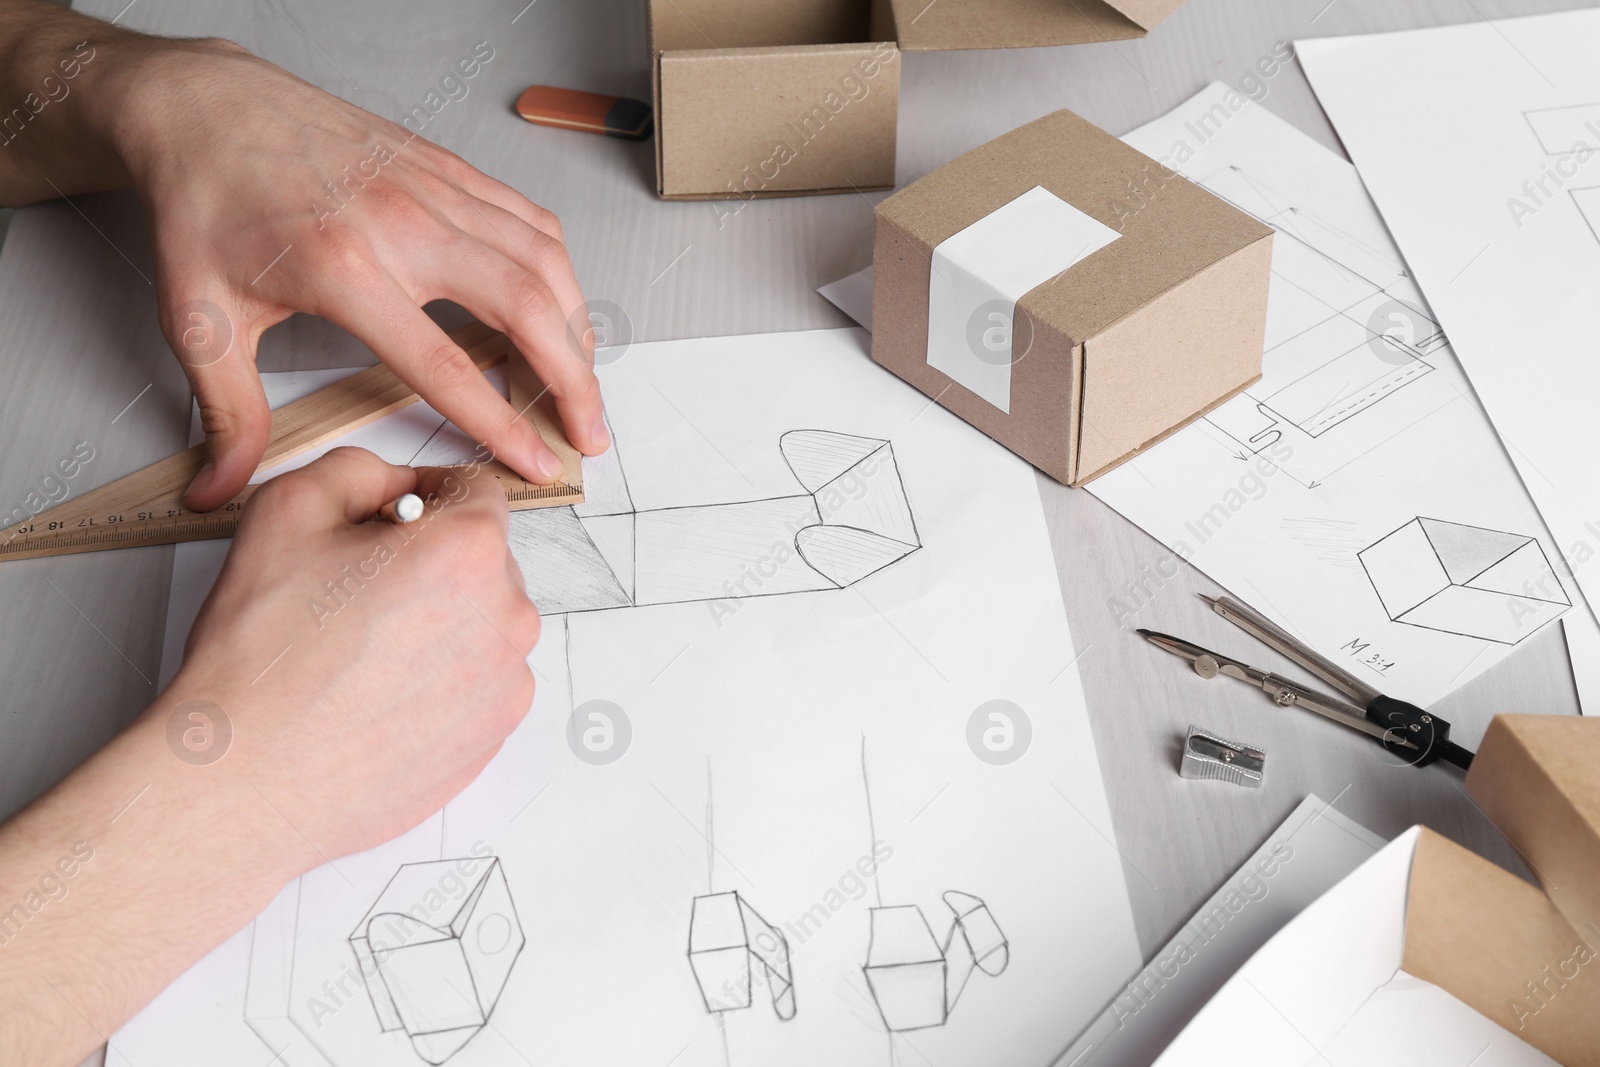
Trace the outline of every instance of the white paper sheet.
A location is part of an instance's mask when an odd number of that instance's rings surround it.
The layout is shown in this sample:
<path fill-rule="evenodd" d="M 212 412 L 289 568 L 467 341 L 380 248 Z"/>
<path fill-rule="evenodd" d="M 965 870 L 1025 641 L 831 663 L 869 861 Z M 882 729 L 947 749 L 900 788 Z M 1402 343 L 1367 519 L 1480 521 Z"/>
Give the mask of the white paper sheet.
<path fill-rule="evenodd" d="M 1173 556 L 1129 580 L 1105 608 L 1124 628 L 1160 627 L 1167 584 L 1184 559 L 1321 651 L 1392 695 L 1426 705 L 1493 665 L 1543 625 L 1566 616 L 1577 591 L 1550 567 L 1556 548 L 1350 165 L 1230 88 L 1217 82 L 1162 118 L 1132 132 L 1124 140 L 1276 228 L 1263 380 L 1198 422 L 1085 487 L 1170 548 Z M 1488 723 L 1458 723 L 1457 738 L 1470 746 Z"/>
<path fill-rule="evenodd" d="M 1600 365 L 1593 357 L 1600 320 L 1600 159 L 1600 65 L 1600 10 L 1578 11 L 1383 35 L 1296 42 L 1302 65 L 1457 352 L 1459 358 L 1567 561 L 1556 564 L 1593 598 L 1600 594 L 1600 465 L 1596 461 L 1595 411 L 1600 410 Z M 1582 693 L 1600 701 L 1594 679 L 1600 664 L 1588 661 L 1574 665 Z M 1576 653 L 1597 647 L 1592 618 L 1576 624 L 1591 632 L 1568 646 Z"/>
<path fill-rule="evenodd" d="M 873 269 L 870 265 L 862 270 L 819 288 L 818 292 L 852 319 L 870 331 L 872 327 Z"/>
<path fill-rule="evenodd" d="M 1418 831 L 1414 828 L 1401 835 L 1288 924 L 1235 975 L 1156 1061 L 1157 1067 L 1229 1067 L 1242 1063 L 1311 1067 L 1555 1067 L 1555 1062 L 1445 991 L 1402 970 L 1407 887 Z"/>
<path fill-rule="evenodd" d="M 113 1062 L 175 1066 L 227 1063 L 410 1065 L 424 1062 L 408 1028 L 379 1029 L 402 1014 L 461 1029 L 460 1006 L 421 979 L 447 981 L 465 943 L 482 955 L 473 984 L 500 985 L 483 967 L 513 959 L 497 1003 L 448 1064 L 833 1064 L 1047 1062 L 1112 996 L 1140 959 L 1108 812 L 1033 474 L 1026 465 L 869 362 L 861 330 L 638 344 L 600 372 L 621 467 L 585 471 L 594 550 L 619 561 L 617 515 L 638 523 L 638 570 L 613 569 L 623 591 L 645 589 L 647 528 L 668 508 L 745 519 L 744 504 L 802 497 L 850 440 L 786 432 L 821 430 L 893 446 L 836 494 L 814 494 L 822 522 L 803 552 L 843 588 L 546 615 L 545 635 L 531 659 L 540 687 L 532 712 L 481 778 L 439 815 L 397 840 L 315 871 L 288 887 L 262 917 L 206 958 L 113 1038 Z M 410 976 L 386 972 L 377 1002 L 362 980 L 352 933 L 376 951 L 386 937 L 400 958 L 425 939 L 399 919 L 368 914 L 393 878 L 420 873 L 446 892 L 425 916 L 462 936 L 426 935 L 441 958 Z M 903 531 L 916 549 L 858 580 L 842 570 L 828 526 Z M 205 561 L 180 553 L 168 628 L 175 643 L 191 619 Z M 513 517 L 525 570 L 546 544 L 530 532 L 566 508 Z M 456 915 L 470 886 L 482 902 L 509 891 L 517 923 L 485 903 Z M 373 430 L 400 453 L 430 432 L 425 418 L 414 434 Z M 903 488 L 916 529 L 889 506 L 879 487 Z M 931 1012 L 944 1024 L 889 1034 L 885 1017 L 926 1024 Z M 593 740 L 632 736 L 613 763 Z M 535 565 L 535 580 L 571 577 L 558 567 Z M 406 867 L 460 859 L 467 867 Z M 726 581 L 754 582 L 741 566 Z"/>
<path fill-rule="evenodd" d="M 1571 595 L 1550 566 L 1556 549 L 1350 165 L 1225 86 L 1216 86 L 1124 139 L 1276 228 L 1263 381 L 1170 440 L 1092 483 L 1087 488 L 1225 586 L 1390 694 L 1427 704 L 1498 661 L 1540 627 L 1567 613 Z M 1161 608 L 1135 589 L 1118 607 L 1134 625 L 1151 625 Z"/>
<path fill-rule="evenodd" d="M 1318 797 L 1308 796 L 1268 839 L 1126 986 L 1116 999 L 1056 1061 L 1056 1067 L 1147 1067 L 1243 964 L 1290 920 L 1384 847 L 1383 839 L 1343 816 Z"/>

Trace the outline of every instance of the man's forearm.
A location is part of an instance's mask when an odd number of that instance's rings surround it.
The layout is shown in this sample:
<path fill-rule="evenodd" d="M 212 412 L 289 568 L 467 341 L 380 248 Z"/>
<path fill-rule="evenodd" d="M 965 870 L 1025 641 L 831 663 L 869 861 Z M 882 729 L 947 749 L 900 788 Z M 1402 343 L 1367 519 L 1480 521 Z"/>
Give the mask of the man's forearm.
<path fill-rule="evenodd" d="M 0 1062 L 12 1067 L 76 1064 L 154 995 L 206 951 L 245 924 L 299 868 L 317 860 L 279 843 L 293 834 L 261 799 L 222 762 L 211 766 L 186 764 L 169 751 L 164 721 L 182 697 L 171 691 L 141 721 L 0 831 Z"/>
<path fill-rule="evenodd" d="M 40 0 L 0 0 L 0 206 L 14 206 L 76 193 L 126 187 L 131 180 L 112 143 L 111 104 L 104 89 L 124 47 L 144 39 L 110 24 Z"/>

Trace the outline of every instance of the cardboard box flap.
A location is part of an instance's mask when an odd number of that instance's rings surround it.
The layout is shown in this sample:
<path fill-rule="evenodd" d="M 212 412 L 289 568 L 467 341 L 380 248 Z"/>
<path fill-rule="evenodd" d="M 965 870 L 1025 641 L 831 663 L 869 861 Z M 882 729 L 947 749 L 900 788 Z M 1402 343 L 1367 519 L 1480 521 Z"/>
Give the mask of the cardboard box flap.
<path fill-rule="evenodd" d="M 1185 0 L 1106 0 L 1109 4 L 1128 17 L 1147 31 L 1152 29 L 1172 14 L 1183 4 Z"/>
<path fill-rule="evenodd" d="M 1600 958 L 1580 943 L 1578 935 L 1546 895 L 1528 883 L 1432 831 L 1423 828 L 1416 843 L 1407 893 L 1403 971 L 1436 985 L 1529 1044 L 1569 1067 L 1591 1067 L 1600 1063 Z"/>
<path fill-rule="evenodd" d="M 881 0 L 874 13 L 873 34 L 897 40 L 902 49 L 914 51 L 1009 48 L 1102 42 L 1140 37 L 1178 7 L 1183 0 L 936 0 Z"/>
<path fill-rule="evenodd" d="M 1555 905 L 1595 952 L 1600 952 L 1600 770 L 1600 718 L 1562 715 L 1500 715 L 1493 718 L 1466 780 L 1468 790 L 1490 820 L 1517 847 Z M 1600 985 L 1599 961 L 1594 984 Z"/>
<path fill-rule="evenodd" d="M 652 47 L 657 52 L 685 49 L 733 48 L 865 42 L 869 26 L 868 9 L 858 0 L 808 0 L 802 3 L 781 0 L 650 0 L 648 13 Z"/>

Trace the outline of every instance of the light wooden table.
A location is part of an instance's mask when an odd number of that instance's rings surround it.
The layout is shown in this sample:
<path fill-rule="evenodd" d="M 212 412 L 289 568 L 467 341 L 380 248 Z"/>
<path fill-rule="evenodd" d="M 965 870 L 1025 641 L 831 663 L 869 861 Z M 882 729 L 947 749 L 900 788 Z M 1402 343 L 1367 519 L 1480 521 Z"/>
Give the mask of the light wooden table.
<path fill-rule="evenodd" d="M 230 36 L 322 87 L 393 118 L 418 100 L 478 41 L 496 52 L 465 98 L 438 116 L 428 134 L 561 216 L 586 293 L 626 309 L 639 340 L 831 327 L 847 321 L 812 290 L 869 262 L 873 197 L 858 195 L 759 201 L 742 206 L 660 202 L 653 194 L 652 147 L 531 127 L 510 112 L 517 91 L 535 81 L 648 96 L 642 0 L 391 0 L 383 5 L 292 0 L 138 0 L 122 22 L 159 33 Z M 1516 857 L 1447 773 L 1396 770 L 1358 738 L 1286 715 L 1275 718 L 1235 687 L 1202 684 L 1116 624 L 1108 602 L 1117 589 L 1166 551 L 1092 497 L 1039 479 L 1045 505 L 1141 942 L 1149 955 L 1309 791 L 1385 836 L 1420 820 L 1510 866 Z M 0 258 L 0 498 L 10 508 L 78 440 L 96 447 L 90 480 L 111 480 L 183 445 L 190 395 L 156 328 L 148 250 L 132 196 L 91 196 L 17 212 Z M 1145 40 L 1071 48 L 905 55 L 900 115 L 899 180 L 903 184 L 1009 128 L 1064 105 L 1119 134 L 1171 108 L 1213 78 L 1234 83 L 1281 39 L 1405 28 L 1574 7 L 1578 3 L 1477 0 L 1193 0 Z M 0 565 L 0 816 L 18 809 L 105 741 L 153 696 L 172 552 L 157 548 Z M 1497 710 L 1572 712 L 1577 706 L 1561 630 L 1552 628 L 1439 706 L 1471 742 Z M 1176 777 L 1177 740 L 1190 720 L 1260 742 L 1274 763 L 1267 789 L 1191 788 Z M 261 348 L 263 369 L 359 364 L 371 357 L 344 334 L 300 317 L 270 332 Z M 1216 587 L 1187 567 L 1137 618 L 1180 633 L 1218 633 L 1192 592 Z M 1263 104 L 1333 148 L 1338 144 L 1297 67 L 1272 79 Z M 90 0 L 79 7 L 111 18 L 128 0 Z"/>

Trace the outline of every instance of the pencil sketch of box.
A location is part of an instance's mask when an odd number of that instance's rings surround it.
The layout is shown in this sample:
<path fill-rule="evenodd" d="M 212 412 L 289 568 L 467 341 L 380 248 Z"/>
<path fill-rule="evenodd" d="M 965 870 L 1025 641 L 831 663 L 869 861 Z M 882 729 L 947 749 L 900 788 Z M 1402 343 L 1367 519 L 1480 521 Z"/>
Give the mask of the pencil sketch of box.
<path fill-rule="evenodd" d="M 1515 644 L 1567 610 L 1570 603 L 1539 542 L 1533 537 L 1419 516 L 1357 554 L 1391 621 L 1500 643 Z"/>
<path fill-rule="evenodd" d="M 692 903 L 688 955 L 708 1013 L 717 1013 L 746 1009 L 754 1003 L 754 990 L 758 984 L 770 991 L 773 1010 L 781 1021 L 794 1019 L 797 1007 L 787 938 L 764 919 L 735 890 L 696 897 Z"/>
<path fill-rule="evenodd" d="M 1009 962 L 1009 944 L 982 898 L 958 891 L 947 891 L 942 898 L 953 914 L 951 925 L 942 942 L 937 939 L 921 908 L 915 905 L 882 906 L 870 909 L 870 941 L 863 971 L 872 997 L 887 1030 L 895 1033 L 944 1026 L 973 973 L 978 970 L 992 977 L 1004 972 Z"/>
<path fill-rule="evenodd" d="M 797 429 L 781 435 L 777 447 L 795 480 L 791 491 L 758 499 L 635 510 L 624 487 L 613 506 L 597 509 L 598 499 L 575 508 L 540 509 L 513 514 L 509 536 L 511 550 L 524 574 L 528 592 L 546 616 L 568 612 L 724 600 L 846 588 L 918 551 L 921 541 L 890 440 L 816 429 Z"/>
<path fill-rule="evenodd" d="M 497 858 L 474 857 L 402 865 L 349 938 L 382 1031 L 404 1031 L 418 1056 L 429 1064 L 440 1065 L 458 1052 L 486 1025 L 525 942 L 502 867 Z"/>

